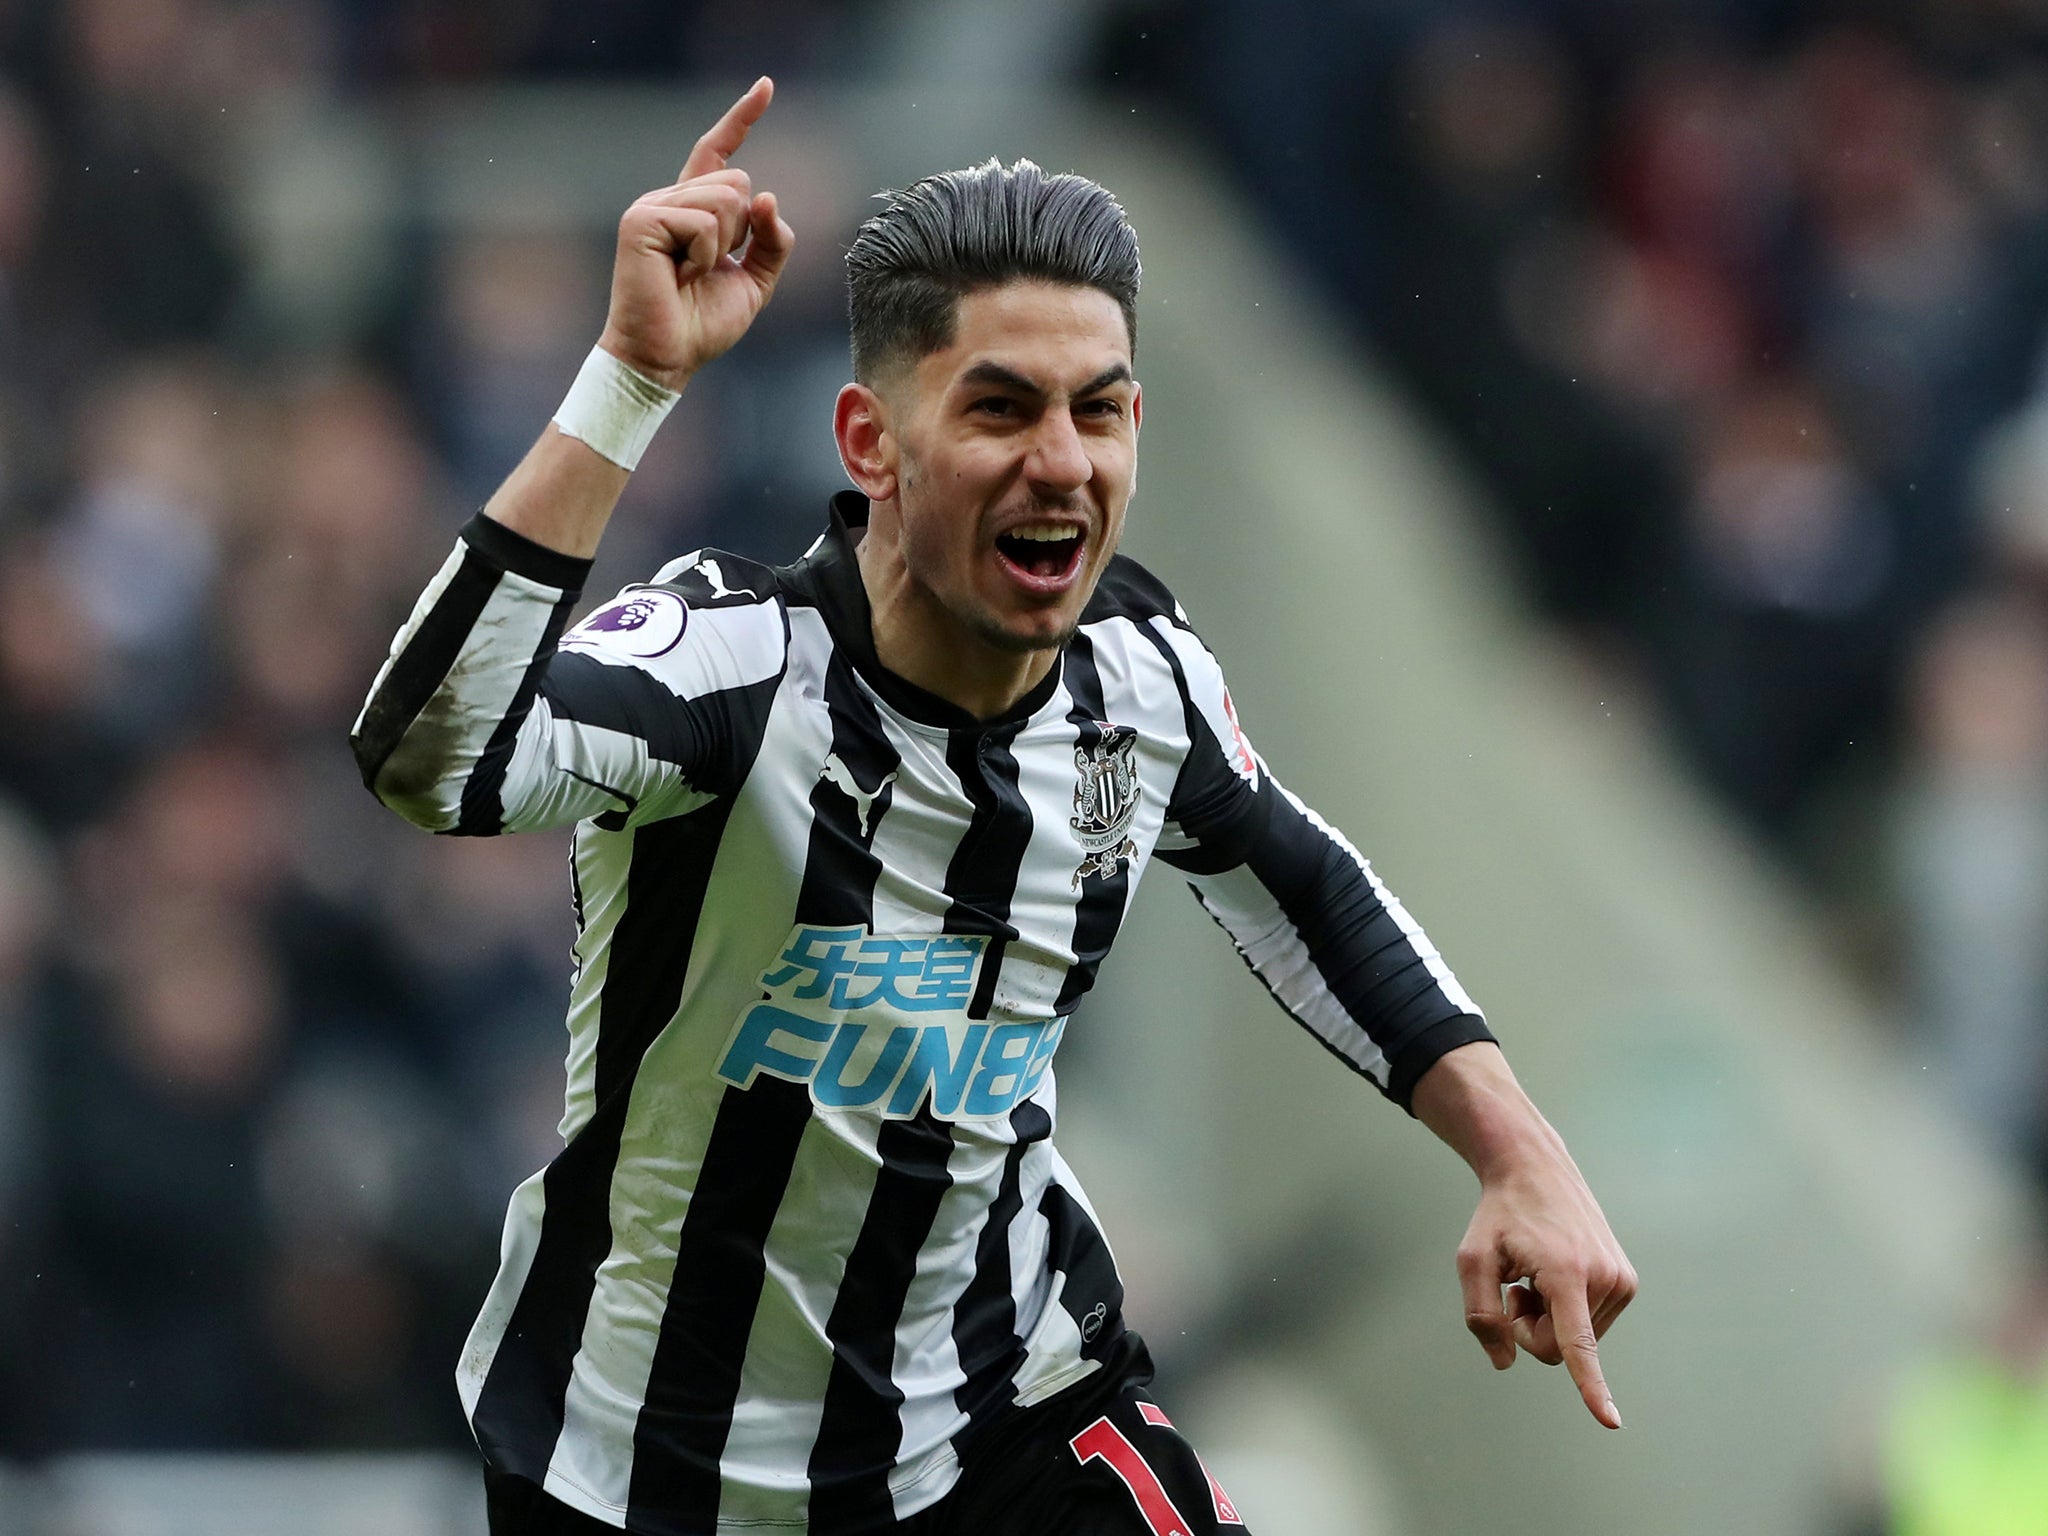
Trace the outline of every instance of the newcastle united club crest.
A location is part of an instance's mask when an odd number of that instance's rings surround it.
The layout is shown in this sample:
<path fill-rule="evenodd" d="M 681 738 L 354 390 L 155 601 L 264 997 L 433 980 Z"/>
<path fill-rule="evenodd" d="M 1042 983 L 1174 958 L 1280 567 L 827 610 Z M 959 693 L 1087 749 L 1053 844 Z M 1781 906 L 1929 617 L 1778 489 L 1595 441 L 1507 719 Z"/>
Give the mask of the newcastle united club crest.
<path fill-rule="evenodd" d="M 1133 727 L 1096 722 L 1099 738 L 1095 744 L 1076 747 L 1075 758 L 1078 776 L 1070 825 L 1085 853 L 1072 881 L 1076 889 L 1090 876 L 1111 877 L 1136 854 L 1136 846 L 1127 834 L 1137 808 L 1140 787 L 1135 757 L 1137 734 Z"/>

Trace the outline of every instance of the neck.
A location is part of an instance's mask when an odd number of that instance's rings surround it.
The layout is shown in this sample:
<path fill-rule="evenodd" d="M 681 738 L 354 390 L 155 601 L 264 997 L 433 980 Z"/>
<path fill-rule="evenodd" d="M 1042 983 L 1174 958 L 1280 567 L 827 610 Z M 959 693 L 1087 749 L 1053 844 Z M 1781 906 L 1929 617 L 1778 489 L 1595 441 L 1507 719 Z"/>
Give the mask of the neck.
<path fill-rule="evenodd" d="M 1046 677 L 1057 657 L 1057 649 L 1018 651 L 995 646 L 967 629 L 912 580 L 898 548 L 871 537 L 862 537 L 856 553 L 868 598 L 877 660 L 897 676 L 985 721 L 1003 716 Z"/>

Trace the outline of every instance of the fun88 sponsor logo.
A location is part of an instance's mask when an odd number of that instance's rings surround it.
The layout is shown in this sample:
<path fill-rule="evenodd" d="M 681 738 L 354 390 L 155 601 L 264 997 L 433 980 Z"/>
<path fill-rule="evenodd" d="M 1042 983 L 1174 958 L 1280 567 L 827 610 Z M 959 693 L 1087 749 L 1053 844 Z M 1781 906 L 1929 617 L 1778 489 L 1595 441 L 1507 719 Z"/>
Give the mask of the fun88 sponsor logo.
<path fill-rule="evenodd" d="M 798 927 L 760 982 L 769 995 L 740 1017 L 717 1070 L 719 1077 L 744 1089 L 762 1073 L 805 1084 L 821 1108 L 874 1110 L 891 1119 L 912 1117 L 928 1097 L 932 1115 L 947 1120 L 987 1119 L 1005 1114 L 1035 1091 L 1063 1033 L 1065 1019 L 996 1024 L 966 1017 L 989 942 L 984 935 L 875 935 L 863 927 Z"/>

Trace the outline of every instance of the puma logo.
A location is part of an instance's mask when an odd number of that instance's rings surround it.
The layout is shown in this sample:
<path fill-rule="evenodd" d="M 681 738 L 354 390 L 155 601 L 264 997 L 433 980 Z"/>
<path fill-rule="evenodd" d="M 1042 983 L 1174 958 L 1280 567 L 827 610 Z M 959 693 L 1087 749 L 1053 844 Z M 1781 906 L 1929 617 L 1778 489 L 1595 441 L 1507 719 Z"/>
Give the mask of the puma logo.
<path fill-rule="evenodd" d="M 891 770 L 872 791 L 863 791 L 852 773 L 835 751 L 825 758 L 820 778 L 831 782 L 854 801 L 858 812 L 862 839 L 868 838 L 870 814 L 873 803 L 897 777 L 897 770 Z"/>
<path fill-rule="evenodd" d="M 711 583 L 711 600 L 735 596 L 758 598 L 758 594 L 751 589 L 734 589 L 727 586 L 718 562 L 712 559 L 704 559 L 697 562 L 696 568 Z"/>

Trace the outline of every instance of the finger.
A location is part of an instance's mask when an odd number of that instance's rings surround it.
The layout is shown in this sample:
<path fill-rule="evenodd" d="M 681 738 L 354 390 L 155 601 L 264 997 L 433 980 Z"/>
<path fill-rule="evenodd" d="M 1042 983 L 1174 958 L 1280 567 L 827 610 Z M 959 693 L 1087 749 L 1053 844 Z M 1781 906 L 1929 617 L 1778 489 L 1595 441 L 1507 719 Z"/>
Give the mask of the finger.
<path fill-rule="evenodd" d="M 1511 1321 L 1527 1321 L 1533 1323 L 1546 1317 L 1546 1309 L 1541 1293 L 1525 1280 L 1509 1286 L 1505 1292 L 1505 1310 Z"/>
<path fill-rule="evenodd" d="M 1511 1321 L 1514 1337 L 1520 1348 L 1547 1365 L 1555 1366 L 1562 1362 L 1553 1321 L 1549 1316 L 1540 1293 L 1525 1281 L 1508 1287 L 1506 1294 L 1506 1310 Z"/>
<path fill-rule="evenodd" d="M 637 250 L 663 255 L 677 264 L 679 277 L 692 270 L 708 269 L 720 256 L 721 229 L 717 216 L 707 209 L 652 206 L 635 209 L 622 230 L 622 241 Z"/>
<path fill-rule="evenodd" d="M 679 180 L 686 181 L 723 168 L 730 156 L 738 150 L 753 125 L 762 116 L 773 96 L 773 81 L 764 75 L 698 140 L 682 169 Z"/>
<path fill-rule="evenodd" d="M 717 235 L 715 246 L 708 257 L 693 249 L 689 256 L 692 264 L 707 266 L 723 255 L 736 250 L 746 238 L 752 195 L 745 189 L 722 183 L 700 183 L 682 188 L 674 188 L 643 198 L 638 206 L 650 209 L 705 212 L 713 217 Z"/>
<path fill-rule="evenodd" d="M 722 187 L 734 189 L 745 197 L 752 197 L 751 177 L 748 172 L 738 167 L 730 167 L 679 183 L 647 191 L 636 202 L 653 204 L 682 205 L 704 189 Z"/>
<path fill-rule="evenodd" d="M 1505 1293 L 1506 1311 L 1519 1347 L 1546 1365 L 1558 1365 L 1562 1358 L 1555 1341 L 1555 1331 L 1541 1294 L 1527 1280 L 1508 1286 Z"/>
<path fill-rule="evenodd" d="M 1598 1421 L 1609 1428 L 1620 1429 L 1623 1423 L 1604 1379 L 1599 1360 L 1597 1342 L 1582 1281 L 1559 1282 L 1544 1298 L 1562 1358 L 1588 1409 Z"/>
<path fill-rule="evenodd" d="M 1502 1264 L 1495 1248 L 1461 1244 L 1456 1260 L 1464 1303 L 1466 1326 L 1485 1350 L 1497 1371 L 1508 1369 L 1515 1360 L 1515 1345 L 1511 1322 L 1503 1309 L 1501 1296 Z"/>
<path fill-rule="evenodd" d="M 1603 1338 L 1608 1329 L 1635 1297 L 1639 1286 L 1638 1278 L 1632 1267 L 1624 1259 L 1616 1276 L 1607 1287 L 1595 1312 L 1593 1320 L 1596 1334 Z"/>
<path fill-rule="evenodd" d="M 766 291 L 773 287 L 792 251 L 795 238 L 793 229 L 779 218 L 777 200 L 773 193 L 762 193 L 752 201 L 750 226 L 751 240 L 741 267 Z"/>

